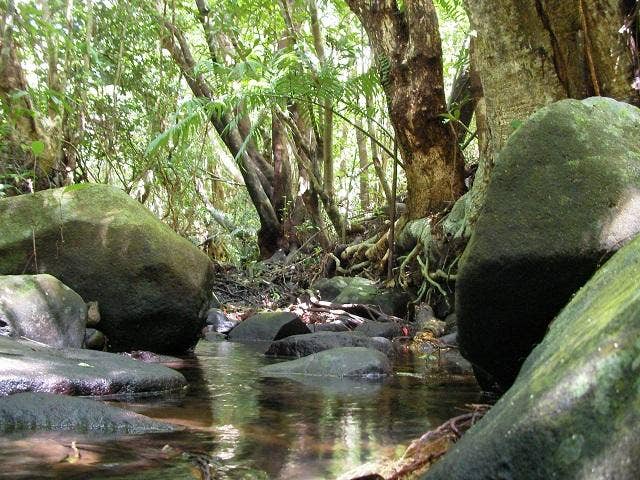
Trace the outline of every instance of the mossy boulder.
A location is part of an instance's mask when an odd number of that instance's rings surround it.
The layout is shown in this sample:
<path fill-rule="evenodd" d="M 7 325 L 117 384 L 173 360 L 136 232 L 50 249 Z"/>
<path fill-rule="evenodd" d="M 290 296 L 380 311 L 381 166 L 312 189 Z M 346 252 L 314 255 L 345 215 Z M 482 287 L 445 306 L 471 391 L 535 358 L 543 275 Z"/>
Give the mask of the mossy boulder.
<path fill-rule="evenodd" d="M 87 306 L 78 294 L 51 275 L 41 274 L 37 275 L 16 275 L 0 276 L 0 334 L 18 338 L 25 337 L 55 347 L 68 347 L 81 348 L 84 341 L 87 317 Z"/>
<path fill-rule="evenodd" d="M 212 279 L 212 264 L 206 255 L 161 222 L 148 210 L 121 190 L 103 185 L 80 184 L 69 187 L 39 192 L 0 200 L 0 274 L 49 273 L 77 292 L 86 301 L 98 300 L 101 317 L 100 328 L 109 339 L 109 348 L 114 351 L 149 350 L 168 353 L 185 351 L 196 343 L 203 321 L 199 314 L 208 296 L 208 288 Z"/>
<path fill-rule="evenodd" d="M 363 347 L 341 347 L 319 352 L 294 360 L 270 365 L 260 368 L 260 374 L 266 376 L 298 376 L 337 377 L 341 378 L 346 377 L 377 378 L 392 374 L 391 363 L 386 355 L 377 350 Z"/>
<path fill-rule="evenodd" d="M 0 398 L 0 432 L 13 432 L 37 430 L 52 431 L 71 431 L 83 433 L 90 432 L 129 434 L 143 434 L 175 431 L 177 428 L 169 424 L 156 421 L 142 415 L 106 404 L 100 401 L 83 398 L 72 398 L 53 394 L 28 392 L 8 396 Z"/>
<path fill-rule="evenodd" d="M 640 283 L 640 237 L 613 256 L 577 294 L 551 325 L 548 333 L 527 359 L 515 383 L 480 422 L 469 431 L 456 445 L 424 478 L 429 480 L 558 479 L 603 479 L 630 480 L 640 478 L 640 438 L 636 432 L 640 421 Z"/>
<path fill-rule="evenodd" d="M 461 351 L 484 376 L 497 381 L 504 389 L 512 384 L 523 362 L 535 344 L 541 342 L 549 323 L 569 300 L 572 294 L 590 278 L 601 263 L 640 231 L 640 109 L 611 99 L 598 97 L 584 100 L 564 100 L 542 109 L 529 118 L 511 137 L 499 155 L 487 190 L 486 201 L 461 261 L 456 286 L 456 310 Z"/>

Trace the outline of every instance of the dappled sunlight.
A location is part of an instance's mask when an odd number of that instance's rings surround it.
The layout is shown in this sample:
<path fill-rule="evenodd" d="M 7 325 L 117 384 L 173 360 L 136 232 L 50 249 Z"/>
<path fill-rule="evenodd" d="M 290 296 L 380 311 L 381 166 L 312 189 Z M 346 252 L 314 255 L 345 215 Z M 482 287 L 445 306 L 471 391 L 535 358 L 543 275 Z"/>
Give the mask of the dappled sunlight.
<path fill-rule="evenodd" d="M 611 217 L 603 227 L 600 239 L 600 247 L 606 251 L 613 251 L 618 249 L 633 238 L 640 230 L 640 190 L 636 189 L 629 189 L 621 198 L 619 204 L 612 209 Z"/>

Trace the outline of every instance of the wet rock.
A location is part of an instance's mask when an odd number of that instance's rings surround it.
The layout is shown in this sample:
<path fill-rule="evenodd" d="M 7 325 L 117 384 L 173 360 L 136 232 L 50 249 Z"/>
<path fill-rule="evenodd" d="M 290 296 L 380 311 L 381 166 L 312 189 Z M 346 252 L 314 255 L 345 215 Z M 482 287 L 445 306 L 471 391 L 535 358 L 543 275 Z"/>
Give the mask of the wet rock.
<path fill-rule="evenodd" d="M 333 321 L 333 322 L 310 324 L 309 323 L 308 328 L 313 332 L 319 332 L 323 331 L 334 332 L 346 332 L 350 331 L 348 327 L 341 321 Z"/>
<path fill-rule="evenodd" d="M 156 421 L 142 415 L 111 406 L 99 401 L 83 398 L 76 398 L 44 393 L 35 393 L 30 392 L 16 394 L 0 398 L 0 431 L 4 433 L 31 430 L 89 432 L 129 434 L 138 434 L 176 431 L 176 427 Z"/>
<path fill-rule="evenodd" d="M 0 326 L 2 334 L 17 338 L 24 337 L 55 347 L 82 347 L 86 325 L 87 307 L 83 300 L 78 294 L 51 275 L 43 274 L 39 275 L 14 275 L 0 276 Z"/>
<path fill-rule="evenodd" d="M 317 290 L 322 300 L 343 304 L 350 303 L 354 303 L 372 305 L 378 306 L 384 313 L 401 317 L 407 314 L 407 304 L 410 300 L 409 296 L 406 292 L 399 290 L 392 290 L 380 288 L 375 282 L 361 277 L 350 277 L 334 276 L 336 277 L 321 279 L 312 286 L 312 290 Z"/>
<path fill-rule="evenodd" d="M 400 326 L 394 322 L 380 322 L 369 320 L 356 327 L 354 331 L 360 334 L 370 337 L 382 337 L 390 339 L 404 335 Z"/>
<path fill-rule="evenodd" d="M 93 328 L 87 328 L 85 332 L 84 344 L 84 348 L 95 350 L 104 350 L 106 347 L 106 338 L 103 333 Z"/>
<path fill-rule="evenodd" d="M 497 159 L 486 194 L 486 200 L 460 264 L 456 286 L 456 308 L 460 346 L 464 355 L 507 389 L 513 382 L 523 362 L 534 346 L 542 340 L 549 324 L 570 299 L 572 294 L 592 276 L 600 263 L 640 232 L 640 109 L 608 98 L 597 97 L 584 100 L 563 100 L 540 110 L 528 119 L 510 138 Z"/>
<path fill-rule="evenodd" d="M 327 350 L 294 360 L 262 367 L 259 372 L 265 376 L 294 376 L 298 375 L 336 377 L 361 377 L 374 378 L 392 374 L 390 361 L 386 355 L 376 350 L 362 347 L 345 347 Z"/>
<path fill-rule="evenodd" d="M 234 329 L 229 332 L 228 340 L 239 342 L 269 342 L 277 340 L 293 335 L 311 333 L 309 329 L 296 314 L 288 312 L 266 312 L 253 315 L 237 325 Z"/>
<path fill-rule="evenodd" d="M 119 395 L 158 394 L 163 392 L 181 390 L 186 384 L 185 378 L 178 372 L 161 365 L 147 364 L 120 355 L 83 349 L 55 349 L 28 342 L 14 340 L 6 337 L 0 337 L 0 396 L 27 391 L 56 393 L 68 395 Z"/>
<path fill-rule="evenodd" d="M 207 330 L 210 331 L 225 334 L 232 330 L 239 322 L 228 317 L 220 310 L 216 308 L 212 308 L 207 311 L 205 323 L 207 327 L 211 327 Z"/>
<path fill-rule="evenodd" d="M 640 478 L 640 465 L 637 454 L 640 448 L 637 426 L 640 422 L 640 341 L 640 297 L 638 287 L 640 280 L 640 238 L 636 238 L 612 257 L 576 295 L 552 323 L 546 336 L 525 361 L 515 383 L 477 425 L 470 429 L 447 455 L 430 470 L 424 478 L 430 480 L 479 480 L 502 478 L 529 480 L 538 479 L 611 479 L 630 480 Z"/>
<path fill-rule="evenodd" d="M 392 350 L 392 344 L 388 339 L 380 337 L 373 338 L 356 334 L 352 332 L 317 332 L 314 333 L 292 336 L 273 342 L 265 354 L 275 356 L 291 356 L 302 357 L 322 351 L 340 347 L 363 347 L 378 350 L 388 356 Z"/>
<path fill-rule="evenodd" d="M 45 190 L 32 194 L 0 199 L 0 274 L 32 273 L 35 268 L 32 252 L 36 248 L 38 272 L 52 274 L 87 300 L 99 302 L 101 318 L 100 328 L 108 338 L 110 351 L 124 351 L 138 349 L 169 353 L 186 351 L 196 343 L 204 320 L 199 314 L 209 295 L 209 287 L 213 278 L 213 266 L 208 257 L 189 241 L 179 236 L 138 202 L 119 189 L 104 185 L 81 184 L 58 189 Z"/>

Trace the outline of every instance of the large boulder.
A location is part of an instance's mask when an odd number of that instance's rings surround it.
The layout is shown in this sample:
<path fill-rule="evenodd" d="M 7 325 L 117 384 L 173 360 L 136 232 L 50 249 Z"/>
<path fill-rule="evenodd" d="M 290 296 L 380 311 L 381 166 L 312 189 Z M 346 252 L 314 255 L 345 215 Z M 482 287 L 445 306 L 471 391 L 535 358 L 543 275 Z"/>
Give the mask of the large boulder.
<path fill-rule="evenodd" d="M 33 430 L 114 433 L 127 434 L 143 434 L 175 431 L 177 427 L 156 421 L 142 415 L 116 407 L 110 406 L 102 402 L 90 399 L 67 397 L 53 394 L 28 392 L 16 394 L 0 398 L 0 432 L 4 433 Z"/>
<path fill-rule="evenodd" d="M 54 275 L 88 301 L 98 300 L 101 315 L 100 328 L 109 340 L 109 348 L 115 352 L 138 349 L 169 353 L 185 351 L 196 343 L 203 321 L 199 314 L 208 296 L 208 287 L 212 278 L 212 264 L 206 255 L 161 222 L 148 210 L 121 190 L 103 185 L 80 184 L 69 187 L 39 192 L 0 200 L 0 274 L 47 273 Z"/>
<path fill-rule="evenodd" d="M 293 335 L 306 334 L 311 333 L 309 329 L 303 321 L 296 315 L 290 312 L 269 312 L 259 313 L 252 316 L 240 323 L 230 331 L 228 336 L 229 340 L 237 342 L 270 342 L 284 338 Z"/>
<path fill-rule="evenodd" d="M 582 100 L 564 100 L 542 109 L 529 118 L 511 137 L 499 155 L 487 190 L 486 201 L 460 263 L 456 286 L 456 310 L 461 350 L 488 384 L 495 379 L 504 389 L 511 385 L 525 359 L 535 344 L 541 341 L 550 322 L 578 288 L 588 280 L 602 262 L 640 230 L 640 110 L 630 105 L 601 97 Z"/>
<path fill-rule="evenodd" d="M 340 347 L 363 347 L 378 350 L 387 355 L 391 354 L 392 348 L 392 344 L 388 339 L 379 337 L 377 338 L 372 338 L 350 332 L 339 332 L 321 331 L 314 333 L 290 336 L 272 343 L 265 354 L 276 356 L 289 356 L 302 357 L 322 351 Z"/>
<path fill-rule="evenodd" d="M 334 377 L 355 377 L 376 378 L 392 374 L 391 364 L 387 356 L 379 351 L 363 347 L 344 347 L 327 350 L 294 360 L 270 365 L 261 368 L 260 373 L 265 376 L 296 376 L 300 375 L 307 376 Z"/>
<path fill-rule="evenodd" d="M 87 316 L 87 306 L 78 294 L 51 275 L 42 274 L 38 275 L 18 275 L 0 276 L 0 334 L 15 337 L 25 337 L 55 347 L 67 347 L 82 348 L 84 340 Z"/>
<path fill-rule="evenodd" d="M 594 480 L 601 479 L 631 480 L 640 478 L 640 437 L 637 432 L 640 419 L 640 237 L 620 251 L 604 265 L 554 321 L 542 343 L 535 348 L 524 364 L 516 382 L 479 423 L 466 433 L 456 445 L 424 478 L 429 480 L 558 479 Z"/>
<path fill-rule="evenodd" d="M 29 391 L 73 395 L 117 395 L 158 394 L 165 392 L 180 391 L 187 385 L 183 374 L 159 364 L 149 364 L 116 354 L 83 349 L 56 349 L 29 342 L 19 341 L 0 336 L 0 396 Z"/>

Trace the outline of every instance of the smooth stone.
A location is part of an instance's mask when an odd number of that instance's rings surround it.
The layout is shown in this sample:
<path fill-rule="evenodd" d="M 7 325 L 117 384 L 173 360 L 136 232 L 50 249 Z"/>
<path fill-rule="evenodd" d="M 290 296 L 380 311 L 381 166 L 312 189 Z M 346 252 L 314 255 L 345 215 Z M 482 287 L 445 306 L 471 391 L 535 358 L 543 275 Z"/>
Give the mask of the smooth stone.
<path fill-rule="evenodd" d="M 256 314 L 246 319 L 237 325 L 234 329 L 229 332 L 228 340 L 238 342 L 269 342 L 277 340 L 293 335 L 311 333 L 309 329 L 303 321 L 296 315 L 290 312 L 265 312 Z"/>
<path fill-rule="evenodd" d="M 27 392 L 0 397 L 0 431 L 4 433 L 35 430 L 56 431 L 93 432 L 127 434 L 141 434 L 165 432 L 171 432 L 179 429 L 174 426 L 153 420 L 145 416 L 119 408 L 108 405 L 103 402 L 84 398 L 68 397 L 56 394 Z"/>
<path fill-rule="evenodd" d="M 29 391 L 55 393 L 69 395 L 149 395 L 181 390 L 187 385 L 183 375 L 176 371 L 158 364 L 148 364 L 115 354 L 83 349 L 55 349 L 30 342 L 18 341 L 5 337 L 0 337 L 0 396 Z"/>
<path fill-rule="evenodd" d="M 46 274 L 37 275 L 12 275 L 0 276 L 0 327 L 2 334 L 17 338 L 24 337 L 54 347 L 66 347 L 81 348 L 84 340 L 87 316 L 87 306 L 78 294 L 53 276 Z"/>
<path fill-rule="evenodd" d="M 391 363 L 386 355 L 377 350 L 361 347 L 345 347 L 326 350 L 294 360 L 270 365 L 261 368 L 260 373 L 264 376 L 282 376 L 297 375 L 331 377 L 348 377 L 377 378 L 392 374 Z"/>

